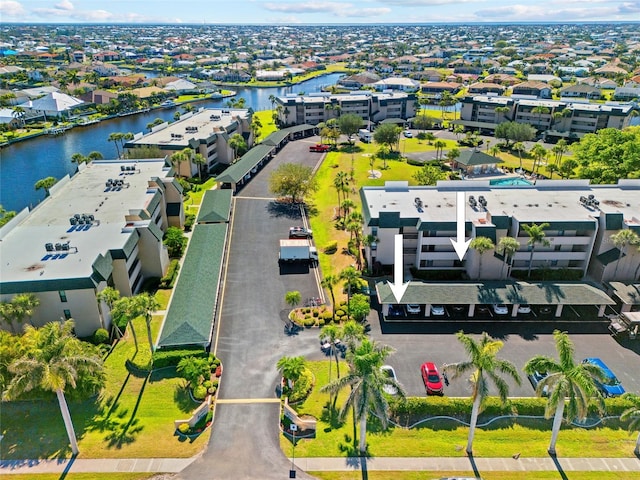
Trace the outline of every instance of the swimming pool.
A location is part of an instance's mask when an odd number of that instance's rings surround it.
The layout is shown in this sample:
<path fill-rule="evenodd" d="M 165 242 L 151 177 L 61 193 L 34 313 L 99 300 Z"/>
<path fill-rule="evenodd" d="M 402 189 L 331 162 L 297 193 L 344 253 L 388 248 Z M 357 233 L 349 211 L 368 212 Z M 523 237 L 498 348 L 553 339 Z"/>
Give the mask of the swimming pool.
<path fill-rule="evenodd" d="M 520 177 L 508 177 L 510 178 L 496 179 L 490 180 L 490 185 L 494 186 L 505 186 L 503 185 L 511 186 L 528 185 L 532 185 L 532 183 Z"/>

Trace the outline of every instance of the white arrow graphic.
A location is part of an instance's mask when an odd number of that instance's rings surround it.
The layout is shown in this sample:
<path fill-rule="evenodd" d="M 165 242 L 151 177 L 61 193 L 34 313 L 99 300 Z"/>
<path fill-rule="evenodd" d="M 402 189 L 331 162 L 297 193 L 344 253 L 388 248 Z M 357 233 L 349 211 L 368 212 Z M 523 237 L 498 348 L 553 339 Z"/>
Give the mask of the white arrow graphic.
<path fill-rule="evenodd" d="M 455 240 L 451 238 L 451 242 L 460 260 L 462 260 L 465 255 L 471 241 L 471 239 L 465 241 L 465 192 L 460 191 L 456 193 L 456 209 L 457 237 Z"/>
<path fill-rule="evenodd" d="M 396 234 L 394 240 L 394 282 L 389 285 L 396 299 L 396 304 L 400 301 L 404 294 L 408 286 L 408 282 L 403 284 L 403 238 L 402 234 Z"/>

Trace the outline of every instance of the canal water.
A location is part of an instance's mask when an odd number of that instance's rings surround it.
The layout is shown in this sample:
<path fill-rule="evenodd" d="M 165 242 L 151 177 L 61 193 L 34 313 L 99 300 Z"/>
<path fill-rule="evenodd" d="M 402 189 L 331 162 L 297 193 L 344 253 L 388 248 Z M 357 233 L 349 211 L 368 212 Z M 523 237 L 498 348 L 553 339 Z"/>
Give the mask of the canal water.
<path fill-rule="evenodd" d="M 105 159 L 115 159 L 117 155 L 114 143 L 107 140 L 110 134 L 116 132 L 127 132 L 136 133 L 146 131 L 146 125 L 157 118 L 169 121 L 173 120 L 174 113 L 179 107 L 163 109 L 156 109 L 145 113 L 117 118 L 84 127 L 77 127 L 59 136 L 42 136 L 22 142 L 15 143 L 0 149 L 0 203 L 4 209 L 18 211 L 28 206 L 34 206 L 44 198 L 44 192 L 35 190 L 34 185 L 40 179 L 51 176 L 59 179 L 68 174 L 73 175 L 77 165 L 71 162 L 71 156 L 75 153 L 86 155 L 93 151 L 99 151 Z M 246 107 L 258 111 L 271 109 L 270 95 L 280 96 L 290 93 L 297 94 L 301 92 L 308 94 L 322 91 L 323 87 L 334 85 L 343 74 L 333 73 L 306 81 L 289 87 L 269 88 L 234 88 L 237 93 L 236 98 L 245 98 Z M 195 103 L 197 107 L 223 108 L 229 99 L 212 99 Z"/>

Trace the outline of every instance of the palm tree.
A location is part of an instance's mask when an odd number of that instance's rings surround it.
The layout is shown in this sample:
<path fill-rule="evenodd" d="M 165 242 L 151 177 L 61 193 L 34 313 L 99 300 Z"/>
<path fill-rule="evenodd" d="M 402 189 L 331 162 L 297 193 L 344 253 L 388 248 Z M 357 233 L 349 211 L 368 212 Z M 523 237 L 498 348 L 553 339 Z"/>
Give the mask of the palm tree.
<path fill-rule="evenodd" d="M 354 422 L 360 421 L 360 430 L 359 449 L 362 455 L 366 450 L 366 441 L 367 421 L 370 409 L 374 412 L 385 429 L 388 423 L 388 404 L 383 392 L 383 387 L 387 385 L 395 387 L 398 391 L 398 397 L 405 398 L 404 390 L 398 382 L 383 374 L 380 369 L 388 355 L 394 352 L 389 346 L 379 344 L 373 340 L 364 339 L 360 345 L 352 352 L 350 352 L 348 360 L 350 371 L 346 376 L 339 378 L 323 387 L 321 391 L 336 395 L 348 385 L 351 389 L 348 396 L 339 413 L 339 418 L 343 421 L 350 407 L 354 410 Z"/>
<path fill-rule="evenodd" d="M 97 151 L 91 151 L 87 156 L 88 161 L 101 160 L 104 158 L 101 152 Z"/>
<path fill-rule="evenodd" d="M 436 159 L 441 159 L 442 157 L 443 152 L 443 148 L 446 147 L 446 142 L 442 140 L 437 140 L 433 143 L 436 149 Z"/>
<path fill-rule="evenodd" d="M 76 163 L 79 164 L 84 163 L 88 163 L 89 161 L 88 157 L 87 157 L 80 153 L 74 153 L 71 157 L 71 159 L 72 163 Z"/>
<path fill-rule="evenodd" d="M 538 355 L 529 360 L 524 367 L 524 371 L 529 375 L 539 372 L 544 372 L 548 375 L 539 382 L 535 392 L 540 396 L 546 391 L 548 396 L 545 415 L 548 419 L 555 410 L 552 430 L 552 436 L 548 451 L 552 455 L 556 454 L 555 447 L 566 404 L 566 415 L 567 421 L 587 418 L 589 399 L 597 393 L 594 378 L 603 379 L 603 373 L 598 366 L 588 363 L 576 363 L 574 357 L 574 347 L 566 332 L 553 331 L 559 362 L 545 355 Z"/>
<path fill-rule="evenodd" d="M 483 254 L 487 251 L 496 248 L 493 242 L 489 237 L 480 236 L 475 238 L 470 242 L 469 246 L 478 252 L 479 256 L 478 279 L 482 278 L 481 274 L 482 264 L 482 260 Z"/>
<path fill-rule="evenodd" d="M 331 383 L 331 356 L 335 356 L 336 367 L 337 373 L 337 378 L 340 378 L 338 351 L 336 347 L 336 341 L 340 339 L 342 335 L 341 328 L 334 324 L 327 324 L 321 328 L 320 333 L 320 337 L 323 341 L 327 341 L 330 345 L 329 372 L 329 383 Z"/>
<path fill-rule="evenodd" d="M 513 261 L 513 255 L 516 253 L 520 246 L 519 242 L 513 237 L 506 236 L 501 238 L 496 249 L 499 254 L 503 255 L 503 264 L 501 270 L 501 278 L 504 278 L 503 274 L 505 265 L 511 266 Z M 510 269 L 507 269 L 507 276 L 509 275 Z"/>
<path fill-rule="evenodd" d="M 338 277 L 332 274 L 328 274 L 321 281 L 321 287 L 328 289 L 331 296 L 332 304 L 332 321 L 336 322 L 335 321 L 335 306 L 336 308 L 334 287 L 338 283 L 339 279 Z"/>
<path fill-rule="evenodd" d="M 34 188 L 37 190 L 44 189 L 46 197 L 47 196 L 49 196 L 51 187 L 53 187 L 57 181 L 55 177 L 50 176 L 39 180 L 35 183 Z"/>
<path fill-rule="evenodd" d="M 144 293 L 132 297 L 133 307 L 136 316 L 143 315 L 145 320 L 150 351 L 152 355 L 154 350 L 151 329 L 152 313 L 159 309 L 160 305 L 154 296 L 148 293 Z"/>
<path fill-rule="evenodd" d="M 233 160 L 235 161 L 238 155 L 238 151 L 246 149 L 247 147 L 246 143 L 242 135 L 238 134 L 233 134 L 229 140 L 228 145 L 233 151 Z"/>
<path fill-rule="evenodd" d="M 429 145 L 430 145 L 435 141 L 436 137 L 432 132 L 427 132 L 425 135 L 425 139 L 426 139 Z"/>
<path fill-rule="evenodd" d="M 519 159 L 519 170 L 522 171 L 522 154 L 527 151 L 526 150 L 526 146 L 521 142 L 517 142 L 513 145 L 512 149 L 516 151 L 517 151 Z"/>
<path fill-rule="evenodd" d="M 347 307 L 347 313 L 349 317 L 350 315 L 351 286 L 356 284 L 358 280 L 361 276 L 361 272 L 352 266 L 349 266 L 342 270 L 339 275 L 339 279 L 345 281 L 348 292 Z"/>
<path fill-rule="evenodd" d="M 198 168 L 198 172 L 199 180 L 202 181 L 202 166 L 206 164 L 208 162 L 207 161 L 203 155 L 199 153 L 196 153 L 193 157 L 193 162 L 196 164 Z"/>
<path fill-rule="evenodd" d="M 96 295 L 96 299 L 99 305 L 102 301 L 106 304 L 109 309 L 110 313 L 113 309 L 114 304 L 120 297 L 120 292 L 116 289 L 110 286 L 106 287 Z M 101 314 L 101 323 L 104 327 L 104 314 L 101 307 L 99 307 Z M 118 336 L 122 336 L 122 333 L 114 321 L 114 325 Z"/>
<path fill-rule="evenodd" d="M 632 393 L 627 393 L 622 396 L 627 400 L 631 401 L 634 404 L 621 414 L 620 421 L 626 421 L 631 420 L 627 428 L 631 431 L 640 429 L 640 395 Z M 634 452 L 635 456 L 640 456 L 640 431 L 639 432 L 636 441 Z"/>
<path fill-rule="evenodd" d="M 510 107 L 506 106 L 500 106 L 494 108 L 494 111 L 499 114 L 498 118 L 495 123 L 501 123 L 500 120 L 500 116 L 502 117 L 502 120 L 507 120 L 507 116 L 506 115 L 511 111 Z"/>
<path fill-rule="evenodd" d="M 532 268 L 532 262 L 536 244 L 540 243 L 542 245 L 546 247 L 550 246 L 550 241 L 545 238 L 544 229 L 548 228 L 550 224 L 546 222 L 539 224 L 522 224 L 522 227 L 529 237 L 527 244 L 530 250 L 530 255 L 528 265 L 528 277 L 530 277 Z"/>
<path fill-rule="evenodd" d="M 184 162 L 189 161 L 191 157 L 192 151 L 190 148 L 185 148 L 181 150 L 172 154 L 170 158 L 171 163 L 176 171 L 176 174 L 179 178 L 180 174 L 180 165 Z"/>
<path fill-rule="evenodd" d="M 119 323 L 125 320 L 128 325 L 134 339 L 135 351 L 137 354 L 138 350 L 138 346 L 137 335 L 133 324 L 133 320 L 137 315 L 133 303 L 132 297 L 121 297 L 114 301 L 111 312 L 117 327 L 119 330 L 120 326 Z"/>
<path fill-rule="evenodd" d="M 24 108 L 20 106 L 14 106 L 12 109 L 12 116 L 18 120 L 23 128 L 25 124 L 25 120 L 26 112 Z"/>
<path fill-rule="evenodd" d="M 629 245 L 636 245 L 640 244 L 640 236 L 632 230 L 628 229 L 623 229 L 612 235 L 610 238 L 613 243 L 615 247 L 619 249 L 619 252 L 614 271 L 612 277 L 613 280 L 616 280 L 617 271 L 622 257 L 626 254 L 627 249 Z"/>
<path fill-rule="evenodd" d="M 338 197 L 338 217 L 342 216 L 341 215 L 341 210 L 340 208 L 341 204 L 340 197 L 341 193 L 345 193 L 345 200 L 346 198 L 346 193 L 345 189 L 348 189 L 349 182 L 349 178 L 347 173 L 343 171 L 338 171 L 334 179 L 333 185 L 336 190 Z"/>
<path fill-rule="evenodd" d="M 17 295 L 12 299 L 13 311 L 14 317 L 18 323 L 23 323 L 26 318 L 30 320 L 33 315 L 35 310 L 40 304 L 40 300 L 34 293 L 22 293 Z"/>
<path fill-rule="evenodd" d="M 110 142 L 114 142 L 117 152 L 117 158 L 120 159 L 121 157 L 119 144 L 118 142 L 122 139 L 124 134 L 120 132 L 114 132 L 109 135 L 108 140 Z"/>
<path fill-rule="evenodd" d="M 497 387 L 502 404 L 506 402 L 509 390 L 508 384 L 499 374 L 505 374 L 512 378 L 518 386 L 522 383 L 516 368 L 511 362 L 497 358 L 497 354 L 503 346 L 503 342 L 492 338 L 484 331 L 479 342 L 460 331 L 456 335 L 470 358 L 466 361 L 450 364 L 445 367 L 445 372 L 450 373 L 453 380 L 471 370 L 469 379 L 472 389 L 471 397 L 473 402 L 468 439 L 466 450 L 467 454 L 472 455 L 472 447 L 477 420 L 481 407 L 488 394 L 489 380 Z"/>
<path fill-rule="evenodd" d="M 273 111 L 275 106 L 276 100 L 276 99 L 275 95 L 271 94 L 268 98 L 270 102 L 272 107 L 272 111 Z"/>
<path fill-rule="evenodd" d="M 559 166 L 562 162 L 562 158 L 564 154 L 568 151 L 566 140 L 562 139 L 561 138 L 551 150 L 555 155 L 555 164 Z"/>
<path fill-rule="evenodd" d="M 342 333 L 342 340 L 348 347 L 350 351 L 354 351 L 357 345 L 366 337 L 365 328 L 362 324 L 354 320 L 347 320 L 342 326 L 341 335 Z"/>
<path fill-rule="evenodd" d="M 541 162 L 543 158 L 544 158 L 548 155 L 548 151 L 540 144 L 536 144 L 532 148 L 530 152 L 534 157 L 535 161 L 532 170 L 534 173 L 539 167 Z"/>
<path fill-rule="evenodd" d="M 301 301 L 301 293 L 298 291 L 290 291 L 285 294 L 285 301 L 293 310 Z"/>
<path fill-rule="evenodd" d="M 531 113 L 537 114 L 538 116 L 537 129 L 541 131 L 541 118 L 543 114 L 548 114 L 551 110 L 547 107 L 542 105 L 539 105 L 533 108 L 532 107 Z"/>
<path fill-rule="evenodd" d="M 102 361 L 98 355 L 91 351 L 73 336 L 74 322 L 70 320 L 64 323 L 50 322 L 38 330 L 28 325 L 24 337 L 31 347 L 22 358 L 17 359 L 10 365 L 9 370 L 15 375 L 5 393 L 9 399 L 16 398 L 23 394 L 36 389 L 42 389 L 56 394 L 71 446 L 73 454 L 77 455 L 79 451 L 72 421 L 64 393 L 67 388 L 75 388 L 79 377 L 84 374 L 102 378 Z"/>
<path fill-rule="evenodd" d="M 293 388 L 294 384 L 300 377 L 305 370 L 306 366 L 304 356 L 288 357 L 286 356 L 281 358 L 278 361 L 276 366 L 278 370 L 287 381 L 289 388 Z"/>

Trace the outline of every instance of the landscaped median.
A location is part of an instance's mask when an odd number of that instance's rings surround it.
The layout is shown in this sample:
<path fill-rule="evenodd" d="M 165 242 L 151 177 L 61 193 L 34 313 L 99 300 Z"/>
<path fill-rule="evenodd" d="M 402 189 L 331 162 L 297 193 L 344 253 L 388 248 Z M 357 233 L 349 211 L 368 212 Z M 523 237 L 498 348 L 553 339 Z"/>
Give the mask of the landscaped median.
<path fill-rule="evenodd" d="M 374 417 L 370 417 L 367 428 L 367 454 L 373 457 L 437 457 L 466 456 L 465 450 L 471 402 L 466 398 L 429 397 L 425 398 L 411 398 L 403 405 L 391 403 L 392 418 L 397 424 L 384 431 Z M 543 418 L 545 400 L 534 398 L 514 398 L 503 408 L 497 399 L 489 399 L 479 422 L 474 441 L 474 457 L 510 457 L 516 454 L 526 457 L 548 457 L 547 450 L 551 433 L 551 421 Z M 351 413 L 341 425 L 331 412 L 328 393 L 320 393 L 320 388 L 329 382 L 329 361 L 306 363 L 317 380 L 308 399 L 293 406 L 300 415 L 310 415 L 318 419 L 315 439 L 296 440 L 296 457 L 344 457 L 357 455 L 358 427 L 354 427 Z M 596 416 L 592 416 L 594 426 L 587 428 L 565 424 L 560 433 L 557 449 L 559 457 L 632 457 L 636 438 L 618 419 L 620 413 L 629 406 L 623 399 L 606 399 L 606 412 L 612 417 L 599 423 Z M 281 448 L 286 455 L 291 451 L 291 440 L 283 435 L 281 439 Z M 338 410 L 343 404 L 347 393 L 341 393 L 335 403 Z M 340 368 L 343 375 L 348 369 L 346 364 Z M 337 374 L 333 368 L 332 379 Z"/>

